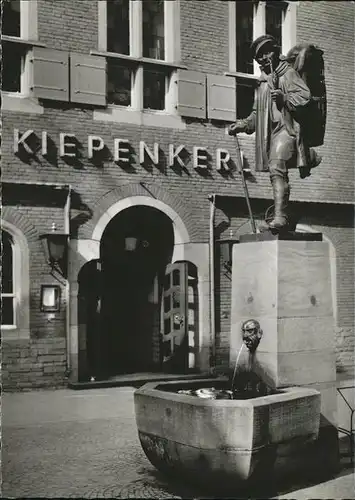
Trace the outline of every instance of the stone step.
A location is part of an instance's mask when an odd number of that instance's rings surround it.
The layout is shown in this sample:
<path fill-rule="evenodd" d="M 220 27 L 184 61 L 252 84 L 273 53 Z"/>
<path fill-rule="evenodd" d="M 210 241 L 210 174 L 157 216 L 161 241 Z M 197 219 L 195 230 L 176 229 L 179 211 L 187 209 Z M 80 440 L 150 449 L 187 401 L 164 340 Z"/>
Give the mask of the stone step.
<path fill-rule="evenodd" d="M 142 373 L 137 373 L 117 375 L 104 380 L 76 382 L 68 382 L 68 387 L 75 390 L 102 388 L 126 386 L 129 385 L 139 387 L 148 382 L 162 381 L 163 382 L 175 380 L 196 380 L 209 378 L 214 379 L 215 377 L 206 373 L 192 374 L 173 374 L 163 373 L 146 372 Z"/>

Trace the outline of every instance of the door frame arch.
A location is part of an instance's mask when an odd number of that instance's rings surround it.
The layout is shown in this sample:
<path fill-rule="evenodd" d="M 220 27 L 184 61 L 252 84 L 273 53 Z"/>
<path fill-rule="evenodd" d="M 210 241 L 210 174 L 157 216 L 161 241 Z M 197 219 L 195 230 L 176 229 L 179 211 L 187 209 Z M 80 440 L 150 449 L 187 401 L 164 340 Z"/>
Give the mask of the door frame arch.
<path fill-rule="evenodd" d="M 174 234 L 174 251 L 172 261 L 178 260 L 182 260 L 181 253 L 183 249 L 182 245 L 190 242 L 190 238 L 185 224 L 175 210 L 163 202 L 154 198 L 141 195 L 136 196 L 131 196 L 117 201 L 106 210 L 99 219 L 94 228 L 91 236 L 91 240 L 100 242 L 103 232 L 110 221 L 120 212 L 134 206 L 147 206 L 152 207 L 164 213 L 172 221 Z"/>
<path fill-rule="evenodd" d="M 198 358 L 197 365 L 201 371 L 208 372 L 210 365 L 210 339 L 209 324 L 210 320 L 209 293 L 209 248 L 208 243 L 192 243 L 185 223 L 175 210 L 165 203 L 158 199 L 142 195 L 125 197 L 115 202 L 98 218 L 94 228 L 91 233 L 91 238 L 79 239 L 71 239 L 69 250 L 69 268 L 68 279 L 70 283 L 70 325 L 68 349 L 68 355 L 70 359 L 70 379 L 72 383 L 78 381 L 78 350 L 79 346 L 78 331 L 78 286 L 77 277 L 82 266 L 89 261 L 100 257 L 100 241 L 107 224 L 121 211 L 137 205 L 148 206 L 155 208 L 166 214 L 172 220 L 174 235 L 174 246 L 172 262 L 183 260 L 188 261 L 196 265 L 198 272 L 199 320 L 201 326 Z"/>

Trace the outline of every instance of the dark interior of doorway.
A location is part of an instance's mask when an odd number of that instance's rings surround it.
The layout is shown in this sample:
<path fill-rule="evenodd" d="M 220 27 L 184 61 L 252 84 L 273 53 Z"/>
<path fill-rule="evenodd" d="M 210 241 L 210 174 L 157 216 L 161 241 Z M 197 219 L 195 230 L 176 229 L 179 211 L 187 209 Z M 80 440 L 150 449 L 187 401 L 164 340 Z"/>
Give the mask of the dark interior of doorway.
<path fill-rule="evenodd" d="M 171 260 L 174 242 L 172 221 L 163 213 L 153 207 L 143 206 L 135 206 L 124 210 L 111 220 L 107 226 L 102 237 L 100 249 L 101 273 L 101 302 L 99 334 L 99 348 L 95 350 L 100 358 L 97 364 L 100 378 L 129 373 L 160 370 L 162 352 L 159 352 L 160 285 L 167 265 Z"/>

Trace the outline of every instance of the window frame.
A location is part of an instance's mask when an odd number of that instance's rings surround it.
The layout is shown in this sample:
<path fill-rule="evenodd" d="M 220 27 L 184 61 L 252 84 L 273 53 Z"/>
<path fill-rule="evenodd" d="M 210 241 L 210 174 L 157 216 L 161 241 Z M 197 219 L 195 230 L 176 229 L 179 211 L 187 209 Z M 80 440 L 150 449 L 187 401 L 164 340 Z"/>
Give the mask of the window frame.
<path fill-rule="evenodd" d="M 20 0 L 20 36 L 1 35 L 2 41 L 10 43 L 28 46 L 26 53 L 21 58 L 21 79 L 19 92 L 13 91 L 8 91 L 4 90 L 3 92 L 9 95 L 16 96 L 26 96 L 30 95 L 30 91 L 32 76 L 30 58 L 31 48 L 34 46 L 44 46 L 46 45 L 38 41 L 38 29 L 37 0 L 31 0 L 30 2 L 26 0 Z"/>
<path fill-rule="evenodd" d="M 279 0 L 284 7 L 282 23 L 282 44 L 281 51 L 284 55 L 297 43 L 296 22 L 297 8 L 300 1 Z M 237 5 L 233 0 L 229 0 L 229 70 L 228 74 L 234 73 L 234 76 L 237 76 L 251 79 L 251 80 L 259 78 L 260 72 L 258 63 L 254 60 L 254 70 L 253 74 L 238 72 L 236 65 L 236 39 L 237 35 L 236 30 L 236 21 Z M 266 22 L 266 8 L 267 0 L 253 1 L 254 9 L 253 32 L 253 39 L 265 34 Z"/>
<path fill-rule="evenodd" d="M 12 293 L 7 292 L 3 293 L 1 290 L 1 299 L 6 298 L 12 298 L 12 309 L 13 323 L 9 324 L 1 324 L 1 327 L 5 327 L 5 329 L 15 329 L 16 325 L 17 313 L 16 315 L 17 307 L 17 293 L 15 275 L 16 277 L 16 268 L 17 264 L 16 264 L 14 244 L 13 237 L 9 231 L 2 229 L 2 232 L 7 233 L 11 249 L 12 257 L 11 255 L 12 267 L 11 273 L 12 289 Z"/>
<path fill-rule="evenodd" d="M 239 83 L 256 88 L 260 75 L 260 69 L 258 64 L 254 59 L 253 64 L 253 73 L 245 73 L 237 71 L 236 42 L 237 38 L 236 25 L 237 3 L 233 0 L 229 0 L 229 70 L 224 74 L 228 76 L 234 76 Z M 282 42 L 281 53 L 286 54 L 297 42 L 296 24 L 299 1 L 283 0 L 279 0 L 283 7 L 283 17 L 281 26 L 282 32 L 281 36 Z M 266 8 L 267 0 L 260 0 L 258 1 L 250 0 L 253 4 L 254 11 L 253 22 L 253 40 L 266 33 Z"/>
<path fill-rule="evenodd" d="M 13 295 L 14 299 L 14 323 L 11 325 L 1 325 L 1 333 L 3 340 L 27 339 L 30 338 L 29 316 L 29 250 L 27 240 L 23 234 L 16 226 L 2 219 L 2 230 L 8 233 L 12 239 L 13 275 L 13 294 L 0 294 L 3 296 Z"/>
<path fill-rule="evenodd" d="M 39 105 L 37 100 L 32 95 L 33 68 L 31 62 L 31 50 L 34 46 L 45 47 L 46 45 L 38 40 L 38 5 L 37 0 L 20 0 L 20 37 L 1 34 L 1 41 L 4 42 L 25 46 L 25 52 L 21 59 L 21 72 L 20 87 L 19 91 L 12 91 L 2 90 L 2 109 L 6 111 L 27 112 L 41 114 L 43 113 L 43 106 Z"/>
<path fill-rule="evenodd" d="M 107 4 L 107 0 L 98 0 L 98 50 L 89 51 L 93 55 L 98 55 L 120 61 L 123 66 L 126 61 L 132 68 L 131 101 L 130 106 L 115 104 L 108 104 L 108 108 L 131 112 L 146 113 L 160 115 L 177 115 L 177 69 L 186 67 L 179 64 L 180 56 L 180 0 L 164 0 L 164 43 L 165 47 L 164 60 L 143 57 L 143 4 L 141 0 L 130 0 L 130 13 L 129 17 L 130 27 L 130 54 L 126 55 L 107 51 Z M 165 83 L 165 105 L 163 110 L 152 109 L 143 107 L 143 98 L 144 86 L 143 75 L 144 69 L 150 68 L 166 73 Z"/>

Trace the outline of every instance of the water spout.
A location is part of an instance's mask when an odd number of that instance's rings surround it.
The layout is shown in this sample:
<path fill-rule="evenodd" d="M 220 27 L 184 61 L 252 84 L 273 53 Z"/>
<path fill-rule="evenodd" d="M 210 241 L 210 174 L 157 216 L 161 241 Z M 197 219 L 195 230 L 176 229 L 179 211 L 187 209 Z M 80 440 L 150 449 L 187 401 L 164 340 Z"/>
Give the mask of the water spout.
<path fill-rule="evenodd" d="M 237 369 L 240 356 L 244 346 L 244 342 L 240 347 L 236 360 L 233 375 L 231 383 L 231 389 L 233 393 L 235 383 L 235 379 L 237 374 Z"/>
<path fill-rule="evenodd" d="M 255 352 L 258 346 L 263 333 L 260 327 L 259 322 L 253 319 L 248 320 L 243 322 L 241 330 L 242 330 L 242 336 L 243 342 L 240 348 L 237 356 L 232 379 L 231 384 L 231 390 L 234 394 L 236 375 L 237 377 L 238 365 L 240 356 L 244 346 L 245 345 L 249 352 L 248 359 L 248 363 L 247 370 L 244 374 L 244 382 L 248 384 L 248 379 L 252 378 L 252 368 L 253 368 Z"/>

